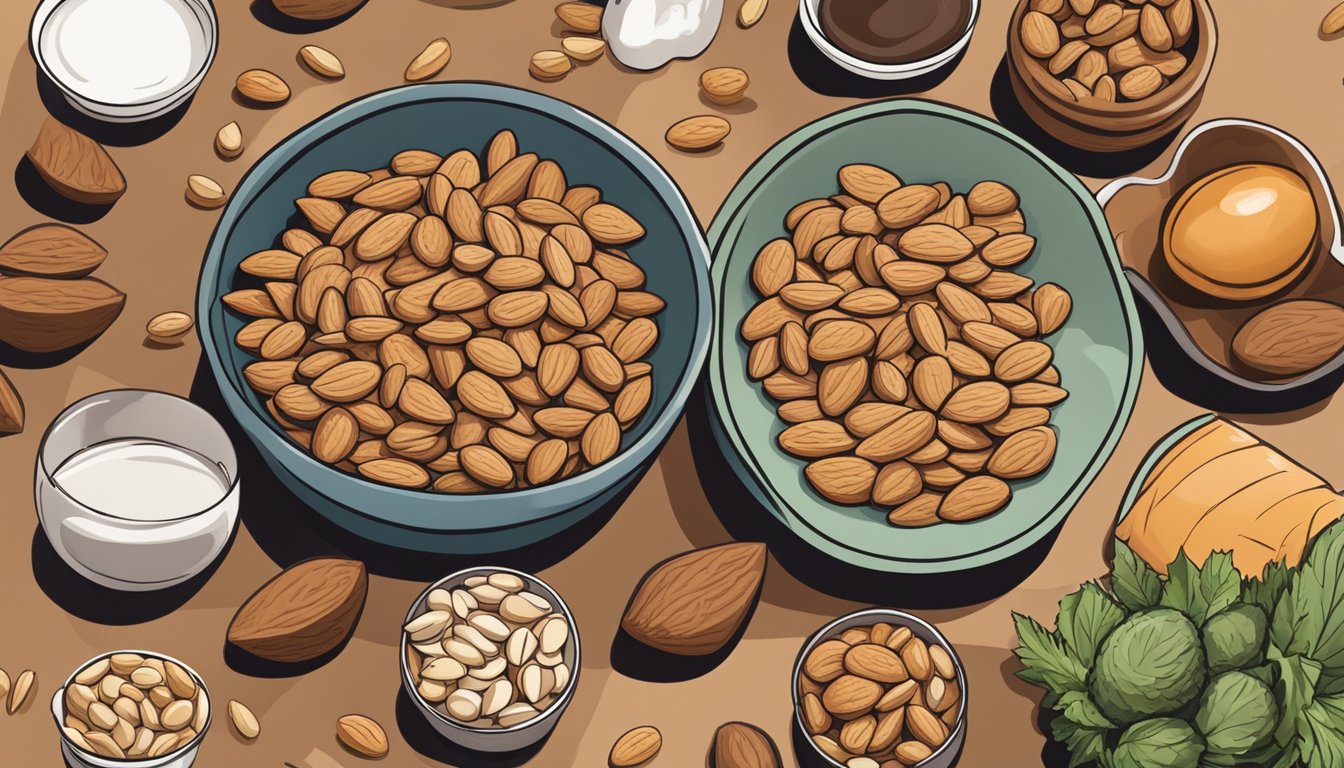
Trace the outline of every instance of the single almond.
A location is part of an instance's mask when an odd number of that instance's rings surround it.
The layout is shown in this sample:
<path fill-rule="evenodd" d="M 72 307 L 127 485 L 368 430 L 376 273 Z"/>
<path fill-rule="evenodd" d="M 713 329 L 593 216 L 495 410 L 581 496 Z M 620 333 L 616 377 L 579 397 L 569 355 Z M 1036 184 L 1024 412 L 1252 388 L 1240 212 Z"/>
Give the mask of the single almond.
<path fill-rule="evenodd" d="M 444 69 L 449 62 L 451 55 L 451 47 L 449 41 L 445 38 L 440 37 L 429 42 L 422 51 L 413 58 L 406 68 L 404 76 L 407 81 L 415 82 L 425 80 L 435 76 Z"/>
<path fill-rule="evenodd" d="M 98 268 L 106 258 L 107 252 L 102 246 L 76 229 L 60 224 L 39 224 L 17 233 L 0 247 L 0 273 L 66 278 L 83 277 Z"/>
<path fill-rule="evenodd" d="M 945 496 L 938 510 L 939 518 L 954 522 L 964 522 L 981 518 L 997 511 L 1007 504 L 1011 496 L 1011 490 L 1005 482 L 996 477 L 980 475 L 968 478 L 955 486 Z"/>
<path fill-rule="evenodd" d="M 118 200 L 127 188 L 125 176 L 103 147 L 95 141 L 52 117 L 47 117 L 43 121 L 36 138 L 25 155 L 46 183 L 60 195 L 74 201 L 92 205 L 110 205 Z"/>
<path fill-rule="evenodd" d="M 1321 22 L 1320 30 L 1323 35 L 1330 36 L 1337 34 L 1344 30 L 1344 3 L 1341 3 L 1329 11 Z"/>
<path fill-rule="evenodd" d="M 640 726 L 624 733 L 614 743 L 609 755 L 609 764 L 614 768 L 631 768 L 647 762 L 657 755 L 662 745 L 662 736 L 658 729 L 652 726 Z M 576 2 L 568 5 L 577 5 Z"/>
<path fill-rule="evenodd" d="M 529 71 L 535 78 L 545 81 L 557 80 L 564 77 L 572 68 L 572 61 L 565 52 L 553 50 L 542 50 L 533 54 L 529 63 Z"/>
<path fill-rule="evenodd" d="M 743 0 L 738 12 L 737 19 L 739 26 L 745 29 L 753 26 L 760 21 L 767 9 L 768 4 L 768 0 Z"/>
<path fill-rule="evenodd" d="M 570 58 L 580 61 L 592 61 L 600 57 L 605 50 L 605 43 L 601 38 L 580 36 L 568 36 L 563 38 L 561 46 L 563 50 Z"/>
<path fill-rule="evenodd" d="M 337 737 L 343 745 L 360 756 L 377 759 L 387 756 L 390 748 L 388 738 L 382 727 L 375 721 L 363 715 L 352 714 L 340 717 L 337 722 Z"/>
<path fill-rule="evenodd" d="M 214 144 L 217 153 L 223 158 L 233 158 L 239 156 L 244 148 L 244 142 L 240 126 L 235 120 L 221 127 L 217 132 Z"/>
<path fill-rule="evenodd" d="M 1020 39 L 1027 52 L 1036 58 L 1047 59 L 1053 56 L 1060 48 L 1059 30 L 1052 19 L 1044 14 L 1037 11 L 1028 11 L 1022 18 L 1020 30 Z"/>
<path fill-rule="evenodd" d="M 230 721 L 240 736 L 246 740 L 254 740 L 260 735 L 260 725 L 255 715 L 247 706 L 236 700 L 229 700 L 228 711 Z"/>
<path fill-rule="evenodd" d="M 1055 432 L 1046 425 L 1023 430 L 1010 435 L 996 448 L 987 465 L 988 471 L 995 476 L 1007 479 L 1016 479 L 1030 477 L 1040 473 L 1049 465 L 1053 458 L 1056 446 Z"/>
<path fill-rule="evenodd" d="M 668 143 L 681 150 L 693 152 L 705 151 L 721 144 L 731 131 L 731 124 L 722 117 L 711 115 L 700 115 L 684 119 L 674 124 L 667 130 L 665 138 Z"/>
<path fill-rule="evenodd" d="M 239 94 L 250 102 L 261 105 L 277 105 L 283 103 L 291 97 L 291 91 L 287 83 L 277 75 L 264 69 L 251 69 L 243 72 L 236 78 L 236 88 Z"/>
<path fill-rule="evenodd" d="M 744 97 L 750 82 L 749 77 L 746 72 L 738 68 L 730 67 L 717 67 L 703 71 L 699 80 L 701 88 L 706 97 L 715 104 L 724 105 L 731 105 L 740 102 Z"/>
<path fill-rule="evenodd" d="M 345 70 L 342 63 L 338 57 L 327 49 L 314 45 L 302 46 L 299 53 L 302 61 L 312 71 L 320 76 L 331 79 L 338 79 L 345 76 Z"/>
<path fill-rule="evenodd" d="M 189 202 L 199 207 L 210 209 L 221 207 L 227 200 L 227 195 L 220 184 L 212 179 L 203 175 L 193 174 L 188 177 L 185 195 Z"/>
<path fill-rule="evenodd" d="M 159 314 L 149 320 L 146 327 L 147 334 L 156 341 L 165 342 L 176 341 L 193 327 L 193 320 L 191 316 L 182 312 L 172 311 Z"/>

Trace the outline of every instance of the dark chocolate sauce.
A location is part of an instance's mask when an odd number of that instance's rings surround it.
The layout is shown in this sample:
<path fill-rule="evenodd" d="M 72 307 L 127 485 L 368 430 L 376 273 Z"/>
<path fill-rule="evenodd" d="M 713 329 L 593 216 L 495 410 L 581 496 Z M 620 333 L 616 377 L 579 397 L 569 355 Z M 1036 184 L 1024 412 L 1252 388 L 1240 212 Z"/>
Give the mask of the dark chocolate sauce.
<path fill-rule="evenodd" d="M 819 15 L 822 32 L 836 47 L 859 59 L 876 64 L 899 64 L 921 60 L 946 50 L 964 34 L 970 22 L 972 0 L 820 0 Z"/>

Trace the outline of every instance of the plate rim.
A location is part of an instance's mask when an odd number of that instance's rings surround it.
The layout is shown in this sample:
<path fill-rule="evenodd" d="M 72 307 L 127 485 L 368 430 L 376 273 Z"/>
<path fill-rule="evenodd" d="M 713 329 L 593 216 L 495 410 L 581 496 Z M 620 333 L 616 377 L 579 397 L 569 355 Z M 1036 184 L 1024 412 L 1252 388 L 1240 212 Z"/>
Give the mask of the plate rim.
<path fill-rule="evenodd" d="M 571 513 L 572 509 L 645 471 L 678 423 L 708 359 L 714 316 L 710 253 L 704 231 L 681 187 L 658 161 L 629 136 L 600 117 L 576 105 L 534 91 L 485 81 L 466 80 L 393 86 L 343 102 L 291 132 L 260 156 L 239 180 L 204 249 L 196 291 L 197 335 L 226 409 L 278 479 L 292 478 L 311 494 L 373 523 L 411 531 L 470 534 L 522 527 Z M 337 482 L 353 482 L 360 490 L 384 493 L 389 502 L 377 509 L 358 508 L 326 490 L 307 483 L 295 473 L 290 463 L 336 472 L 278 435 L 236 391 L 243 385 L 219 353 L 213 322 L 223 311 L 215 296 L 222 289 L 221 268 L 224 246 L 246 210 L 255 202 L 255 193 L 270 182 L 316 142 L 347 126 L 388 110 L 425 102 L 491 102 L 508 107 L 526 109 L 569 126 L 607 147 L 647 183 L 673 219 L 686 246 L 695 288 L 695 320 L 687 366 L 680 370 L 666 406 L 640 438 L 603 466 L 550 485 L 488 494 L 452 495 L 377 484 L 358 476 L 338 472 Z M 543 514 L 529 504 L 532 499 L 559 492 L 571 498 L 564 506 Z M 452 514 L 412 512 L 405 504 L 424 505 L 430 501 Z M 487 505 L 490 521 L 476 520 Z M 596 493 L 582 490 L 589 483 Z"/>
<path fill-rule="evenodd" d="M 1128 286 L 1104 212 L 1082 182 L 1035 147 L 993 120 L 965 109 L 925 99 L 901 98 L 862 104 L 832 112 L 787 134 L 763 153 L 742 176 L 717 211 L 707 234 L 712 256 L 711 272 L 714 296 L 714 329 L 706 371 L 708 408 L 721 451 L 732 447 L 728 462 L 743 485 L 767 511 L 806 544 L 825 555 L 872 570 L 908 574 L 939 574 L 988 566 L 1019 554 L 1053 533 L 1062 524 L 1112 456 L 1133 411 L 1141 381 L 1145 356 L 1136 305 Z M 720 338 L 724 321 L 721 297 L 727 258 L 719 252 L 730 232 L 738 229 L 744 203 L 769 181 L 778 165 L 797 150 L 853 122 L 911 113 L 960 122 L 997 137 L 1020 150 L 1060 182 L 1084 206 L 1120 303 L 1128 341 L 1128 369 L 1114 417 L 1085 467 L 1054 507 L 1012 538 L 976 552 L 928 559 L 889 556 L 850 546 L 830 537 L 789 505 L 747 458 L 753 454 L 734 422 L 720 378 L 723 362 Z"/>

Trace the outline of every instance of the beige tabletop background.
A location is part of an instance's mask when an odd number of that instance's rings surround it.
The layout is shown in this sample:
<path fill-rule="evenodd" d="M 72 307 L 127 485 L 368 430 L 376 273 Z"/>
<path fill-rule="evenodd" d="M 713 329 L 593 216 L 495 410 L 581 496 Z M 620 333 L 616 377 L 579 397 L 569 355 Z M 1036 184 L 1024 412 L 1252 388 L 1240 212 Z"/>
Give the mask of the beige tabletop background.
<path fill-rule="evenodd" d="M 145 346 L 143 323 L 156 312 L 193 307 L 199 263 L 218 214 L 191 208 L 182 200 L 186 175 L 204 172 L 231 188 L 258 157 L 287 134 L 346 100 L 400 83 L 405 64 L 432 37 L 451 40 L 453 60 L 438 78 L 490 80 L 527 87 L 580 105 L 626 131 L 671 172 L 706 226 L 740 174 L 769 145 L 804 123 L 862 100 L 892 93 L 808 74 L 825 95 L 804 85 L 791 65 L 790 42 L 809 73 L 795 26 L 796 4 L 773 0 L 762 22 L 746 31 L 731 23 L 737 0 L 730 0 L 719 36 L 702 56 L 649 73 L 626 72 L 606 57 L 555 83 L 538 83 L 526 73 L 531 53 L 559 45 L 551 0 L 519 0 L 472 8 L 454 0 L 374 0 L 338 26 L 302 35 L 275 29 L 253 15 L 246 0 L 217 1 L 222 26 L 219 58 L 184 117 L 158 139 L 133 147 L 125 133 L 108 132 L 110 151 L 129 179 L 129 192 L 102 219 L 79 226 L 111 251 L 98 275 L 130 296 L 119 321 L 87 350 L 52 368 L 5 367 L 27 404 L 28 430 L 0 440 L 0 664 L 12 676 L 29 667 L 38 673 L 37 691 L 22 713 L 0 717 L 0 764 L 24 768 L 60 765 L 57 735 L 47 709 L 53 691 L 76 665 L 93 655 L 125 647 L 155 649 L 184 659 L 203 674 L 218 706 L 232 697 L 247 702 L 263 723 L 260 739 L 246 745 L 217 717 L 196 764 L 202 767 L 359 765 L 334 739 L 334 720 L 343 713 L 363 712 L 386 726 L 393 743 L 386 765 L 492 765 L 444 751 L 404 705 L 398 715 L 397 645 L 401 615 L 426 581 L 463 564 L 455 559 L 393 561 L 372 579 L 362 619 L 347 647 L 333 661 L 303 676 L 269 678 L 241 674 L 226 663 L 223 635 L 234 610 L 258 586 L 296 558 L 343 549 L 252 460 L 243 462 L 243 526 L 214 575 L 168 595 L 123 596 L 91 588 L 61 566 L 37 528 L 31 493 L 36 448 L 45 426 L 65 405 L 88 394 L 116 387 L 145 387 L 208 398 L 208 373 L 197 383 L 200 349 L 194 336 L 177 349 Z M 682 422 L 648 473 L 604 526 L 508 562 L 539 573 L 566 596 L 578 617 L 585 650 L 580 686 L 570 709 L 542 751 L 501 764 L 602 766 L 613 740 L 630 726 L 654 723 L 665 736 L 657 766 L 702 766 L 714 727 L 730 719 L 757 723 L 774 737 L 791 765 L 789 671 L 802 640 L 827 620 L 865 605 L 813 590 L 818 565 L 795 565 L 798 579 L 772 558 L 758 608 L 739 645 L 715 670 L 682 682 L 654 682 L 610 653 L 622 608 L 646 568 L 677 552 L 730 539 L 710 503 L 723 492 L 699 477 L 694 462 L 706 445 Z M 1124 488 L 1148 448 L 1168 430 L 1203 410 L 1172 395 L 1148 370 L 1125 437 L 1042 561 L 1004 595 L 958 608 L 920 611 L 946 633 L 968 664 L 971 722 L 962 766 L 1058 764 L 1038 727 L 1035 690 L 1014 679 L 1012 610 L 1052 620 L 1060 596 L 1104 572 L 1102 549 Z M 1311 146 L 1335 179 L 1344 179 L 1344 41 L 1318 39 L 1317 24 L 1335 0 L 1217 1 L 1222 43 L 1208 90 L 1194 123 L 1228 115 L 1275 123 Z M 0 167 L 15 169 L 46 113 L 25 36 L 34 0 L 0 3 Z M 971 47 L 952 75 L 920 95 L 991 115 L 1008 97 L 999 74 L 1010 0 L 985 0 Z M 1294 412 L 1237 419 L 1337 485 L 1344 482 L 1339 438 L 1344 396 Z M 698 73 L 718 64 L 743 67 L 753 79 L 748 101 L 727 110 L 734 129 L 723 148 L 703 156 L 680 155 L 661 138 L 673 121 L 710 110 L 698 98 Z M 272 69 L 291 83 L 295 97 L 279 110 L 245 109 L 230 97 L 235 75 L 251 66 Z M 8 178 L 0 187 L 0 237 L 44 220 Z M 320 81 L 295 63 L 297 49 L 312 42 L 339 54 L 350 75 L 338 83 Z M 214 131 L 229 120 L 240 122 L 248 145 L 241 158 L 224 162 L 211 151 Z M 960 582 L 939 595 L 888 590 L 886 604 L 966 603 Z M 1112 176 L 1119 167 L 1071 157 L 1084 172 Z M 1165 167 L 1169 146 L 1149 166 Z"/>

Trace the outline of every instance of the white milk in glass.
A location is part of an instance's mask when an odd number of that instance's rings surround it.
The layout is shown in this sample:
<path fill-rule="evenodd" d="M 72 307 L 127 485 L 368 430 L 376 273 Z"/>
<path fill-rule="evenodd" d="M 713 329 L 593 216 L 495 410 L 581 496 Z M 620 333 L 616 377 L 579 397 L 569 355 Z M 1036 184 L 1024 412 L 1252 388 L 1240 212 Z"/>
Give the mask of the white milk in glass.
<path fill-rule="evenodd" d="M 150 522 L 171 520 L 195 514 L 211 508 L 229 493 L 230 479 L 222 467 L 198 453 L 170 443 L 140 438 L 128 438 L 109 441 L 88 447 L 71 456 L 53 474 L 56 485 L 85 507 L 120 518 Z"/>

